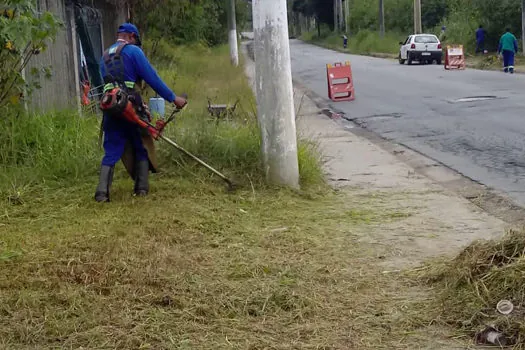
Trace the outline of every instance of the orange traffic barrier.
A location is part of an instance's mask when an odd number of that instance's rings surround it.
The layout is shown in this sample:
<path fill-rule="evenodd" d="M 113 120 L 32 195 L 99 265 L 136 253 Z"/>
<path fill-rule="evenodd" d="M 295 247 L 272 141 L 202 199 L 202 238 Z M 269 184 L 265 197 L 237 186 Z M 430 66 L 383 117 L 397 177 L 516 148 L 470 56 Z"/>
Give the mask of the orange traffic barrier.
<path fill-rule="evenodd" d="M 454 46 L 446 46 L 445 59 L 444 68 L 447 70 L 456 69 L 463 70 L 466 68 L 464 52 L 462 45 L 458 45 Z"/>
<path fill-rule="evenodd" d="M 336 102 L 341 101 L 351 101 L 355 99 L 355 91 L 353 82 L 351 66 L 349 61 L 346 61 L 344 66 L 340 63 L 336 63 L 333 65 L 327 63 L 327 74 L 328 92 L 328 96 L 331 100 Z"/>

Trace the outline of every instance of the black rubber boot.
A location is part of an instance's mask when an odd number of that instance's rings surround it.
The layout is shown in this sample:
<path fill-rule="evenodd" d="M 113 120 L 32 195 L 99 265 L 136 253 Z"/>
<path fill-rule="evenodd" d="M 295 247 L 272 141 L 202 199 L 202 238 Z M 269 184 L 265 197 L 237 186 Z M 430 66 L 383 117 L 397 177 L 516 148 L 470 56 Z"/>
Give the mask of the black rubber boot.
<path fill-rule="evenodd" d="M 106 166 L 101 166 L 99 183 L 95 195 L 95 200 L 98 202 L 110 202 L 110 190 L 113 179 L 114 167 Z"/>
<path fill-rule="evenodd" d="M 149 161 L 145 160 L 146 161 L 140 161 L 135 164 L 135 186 L 134 191 L 136 196 L 146 196 L 149 192 L 149 183 L 148 179 L 149 175 Z"/>

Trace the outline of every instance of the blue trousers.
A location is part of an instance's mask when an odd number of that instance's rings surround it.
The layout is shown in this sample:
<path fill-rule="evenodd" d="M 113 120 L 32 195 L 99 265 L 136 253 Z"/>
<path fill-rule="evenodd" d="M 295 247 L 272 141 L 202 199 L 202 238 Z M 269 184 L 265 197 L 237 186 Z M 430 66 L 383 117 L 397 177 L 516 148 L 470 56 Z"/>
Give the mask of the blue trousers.
<path fill-rule="evenodd" d="M 148 160 L 148 154 L 142 143 L 140 128 L 137 126 L 125 121 L 116 120 L 109 116 L 104 116 L 104 143 L 103 143 L 105 154 L 102 161 L 102 165 L 109 166 L 115 166 L 116 164 L 121 158 L 124 152 L 126 144 L 129 140 L 135 153 L 135 161 L 140 162 L 138 161 Z"/>
<path fill-rule="evenodd" d="M 476 51 L 475 51 L 476 53 L 481 52 L 483 53 L 484 49 L 484 41 L 477 41 L 476 44 Z"/>
<path fill-rule="evenodd" d="M 514 51 L 507 50 L 503 50 L 503 54 L 504 68 L 504 72 L 509 72 L 509 70 L 512 74 L 514 71 L 514 59 L 515 55 Z"/>

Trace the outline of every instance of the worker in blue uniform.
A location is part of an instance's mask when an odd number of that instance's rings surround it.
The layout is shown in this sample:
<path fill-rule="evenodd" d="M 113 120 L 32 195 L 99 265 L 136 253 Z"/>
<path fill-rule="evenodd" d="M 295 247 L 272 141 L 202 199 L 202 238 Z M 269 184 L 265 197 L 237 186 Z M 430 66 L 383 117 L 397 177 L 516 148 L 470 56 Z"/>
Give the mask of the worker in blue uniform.
<path fill-rule="evenodd" d="M 498 47 L 498 54 L 501 54 L 503 56 L 503 60 L 504 72 L 514 74 L 514 63 L 515 55 L 518 51 L 518 42 L 515 36 L 511 33 L 510 28 L 507 28 L 505 33 L 501 36 Z"/>
<path fill-rule="evenodd" d="M 132 98 L 135 109 L 139 115 L 147 108 L 135 87 L 142 81 L 144 81 L 160 96 L 170 103 L 174 103 L 177 108 L 183 108 L 187 103 L 185 99 L 174 94 L 161 79 L 149 62 L 141 48 L 140 36 L 137 27 L 130 23 L 125 23 L 118 28 L 117 41 L 103 54 L 100 71 L 105 83 L 104 92 L 108 91 L 114 88 L 117 84 L 125 87 L 126 91 Z M 104 137 L 104 148 L 105 154 L 102 160 L 99 181 L 94 198 L 98 202 L 110 202 L 110 189 L 113 178 L 114 168 L 117 162 L 122 159 L 128 153 L 126 167 L 135 182 L 134 193 L 139 196 L 146 196 L 149 191 L 149 183 L 148 179 L 150 170 L 155 172 L 155 168 L 152 164 L 151 157 L 143 141 L 148 139 L 152 140 L 150 135 L 144 134 L 144 130 L 137 125 L 113 115 L 104 113 L 103 125 Z M 154 146 L 149 149 L 154 151 Z"/>
<path fill-rule="evenodd" d="M 486 31 L 481 24 L 478 29 L 477 29 L 475 33 L 476 39 L 476 54 L 480 52 L 483 53 L 484 53 L 485 47 L 485 43 Z"/>

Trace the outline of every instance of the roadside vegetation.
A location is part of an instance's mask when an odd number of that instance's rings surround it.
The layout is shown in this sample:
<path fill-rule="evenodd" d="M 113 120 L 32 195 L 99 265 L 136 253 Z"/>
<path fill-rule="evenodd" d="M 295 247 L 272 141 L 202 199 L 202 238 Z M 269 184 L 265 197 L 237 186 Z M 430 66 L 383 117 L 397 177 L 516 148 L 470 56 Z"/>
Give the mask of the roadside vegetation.
<path fill-rule="evenodd" d="M 398 42 L 405 39 L 402 34 L 388 33 L 382 38 L 375 32 L 367 30 L 359 31 L 356 35 L 348 37 L 348 44 L 346 50 L 343 46 L 343 41 L 342 34 L 333 33 L 325 28 L 325 30 L 321 32 L 321 36 L 318 36 L 315 31 L 304 33 L 301 37 L 302 40 L 331 49 L 354 54 L 369 55 L 379 55 L 385 57 L 397 57 L 397 53 L 399 49 Z"/>

